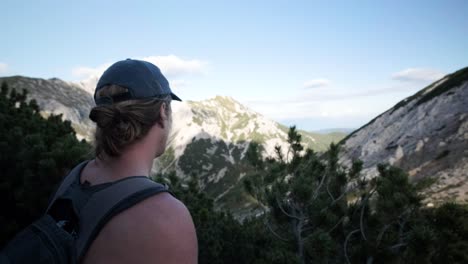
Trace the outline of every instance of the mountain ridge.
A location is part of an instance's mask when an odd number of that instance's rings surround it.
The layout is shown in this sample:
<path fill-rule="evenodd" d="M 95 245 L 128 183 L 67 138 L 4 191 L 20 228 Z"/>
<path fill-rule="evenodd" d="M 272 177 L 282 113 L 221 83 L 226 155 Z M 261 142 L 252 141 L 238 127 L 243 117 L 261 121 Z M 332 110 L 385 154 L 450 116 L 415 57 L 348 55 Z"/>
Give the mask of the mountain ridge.
<path fill-rule="evenodd" d="M 346 137 L 333 137 L 333 134 L 324 135 L 300 130 L 305 145 L 319 151 L 325 150 L 330 142 L 340 142 L 343 152 L 340 157 L 340 162 L 345 166 L 355 159 L 362 159 L 364 163 L 364 174 L 368 177 L 375 177 L 375 164 L 386 162 L 402 168 L 408 172 L 413 180 L 430 178 L 437 182 L 426 191 L 435 202 L 450 199 L 467 202 L 468 190 L 468 177 L 464 171 L 468 171 L 468 101 L 468 68 L 464 68 L 444 77 L 401 101 Z M 200 184 L 220 205 L 242 211 L 252 205 L 252 201 L 242 193 L 241 181 L 246 172 L 242 164 L 245 152 L 251 140 L 260 143 L 264 150 L 264 157 L 274 155 L 274 146 L 279 145 L 286 151 L 287 127 L 264 117 L 230 97 L 224 96 L 217 96 L 203 101 L 188 101 L 173 104 L 174 124 L 167 150 L 164 155 L 155 161 L 153 172 L 175 172 L 181 177 L 197 176 Z M 53 78 L 47 80 L 20 76 L 0 77 L 12 88 L 29 90 L 29 96 L 36 99 L 45 113 L 63 113 L 65 119 L 69 119 L 81 138 L 92 139 L 94 124 L 88 118 L 89 111 L 94 105 L 92 95 L 83 89 L 83 84 L 72 83 Z"/>
<path fill-rule="evenodd" d="M 167 148 L 164 154 L 154 161 L 153 173 L 166 173 L 175 172 L 181 178 L 197 176 L 201 187 L 217 201 L 217 206 L 225 206 L 232 208 L 249 206 L 249 198 L 242 194 L 240 181 L 247 171 L 243 164 L 245 152 L 252 141 L 261 144 L 264 150 L 264 157 L 273 156 L 275 146 L 280 145 L 285 153 L 287 149 L 287 127 L 267 118 L 243 105 L 231 97 L 223 96 L 217 96 L 201 101 L 192 101 L 176 102 L 172 103 L 174 121 Z M 64 119 L 70 119 L 79 137 L 92 141 L 95 124 L 89 120 L 88 115 L 94 104 L 92 96 L 88 91 L 83 90 L 82 84 L 70 83 L 56 78 L 44 79 L 16 76 L 12 77 L 0 78 L 0 82 L 6 81 L 10 88 L 15 88 L 19 90 L 26 88 L 29 92 L 29 99 L 35 98 L 46 116 L 52 113 L 57 114 L 62 113 Z M 300 131 L 303 136 L 305 145 L 319 151 L 323 151 L 333 141 L 337 142 L 344 134 L 323 135 Z M 234 197 L 233 190 L 242 197 L 232 201 L 224 197 Z"/>
<path fill-rule="evenodd" d="M 375 177 L 377 173 L 375 166 L 379 163 L 388 163 L 401 168 L 408 172 L 413 181 L 424 179 L 435 182 L 425 192 L 429 195 L 428 202 L 438 203 L 449 200 L 468 203 L 468 67 L 445 76 L 414 94 L 404 99 L 340 141 L 343 150 L 340 161 L 347 166 L 353 159 L 363 159 L 365 172 L 368 177 Z"/>
<path fill-rule="evenodd" d="M 25 88 L 28 92 L 28 99 L 36 99 L 41 110 L 41 114 L 46 117 L 51 114 L 62 114 L 64 119 L 70 120 L 76 132 L 79 139 L 92 139 L 94 132 L 94 123 L 88 118 L 90 110 L 94 107 L 94 101 L 92 96 L 78 85 L 72 82 L 67 82 L 57 78 L 44 79 L 40 78 L 27 77 L 19 75 L 13 76 L 1 77 L 0 82 L 6 82 L 10 89 L 16 89 L 19 93 Z"/>

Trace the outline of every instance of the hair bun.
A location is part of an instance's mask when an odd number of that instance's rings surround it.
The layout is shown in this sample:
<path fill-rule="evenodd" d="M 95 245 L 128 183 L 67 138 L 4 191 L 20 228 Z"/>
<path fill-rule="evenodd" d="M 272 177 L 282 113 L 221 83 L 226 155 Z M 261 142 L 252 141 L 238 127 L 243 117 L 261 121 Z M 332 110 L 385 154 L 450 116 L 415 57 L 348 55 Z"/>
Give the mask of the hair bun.
<path fill-rule="evenodd" d="M 115 109 L 110 109 L 107 107 L 97 106 L 99 107 L 94 107 L 91 111 L 89 117 L 92 121 L 96 123 L 99 128 L 105 129 L 109 128 L 115 121 L 120 122 L 120 117 L 121 115 L 119 110 L 115 111 Z"/>

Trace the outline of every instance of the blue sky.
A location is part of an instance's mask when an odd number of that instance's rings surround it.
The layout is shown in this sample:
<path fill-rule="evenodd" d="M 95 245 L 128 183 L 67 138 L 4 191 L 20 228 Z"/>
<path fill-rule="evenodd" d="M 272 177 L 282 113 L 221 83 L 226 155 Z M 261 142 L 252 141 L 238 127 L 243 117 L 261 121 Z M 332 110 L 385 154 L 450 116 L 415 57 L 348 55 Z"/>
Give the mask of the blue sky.
<path fill-rule="evenodd" d="M 339 127 L 357 128 L 406 97 L 445 75 L 468 65 L 468 1 L 219 1 L 6 1 L 0 3 L 1 17 L 0 76 L 19 75 L 46 78 L 56 77 L 69 81 L 80 81 L 96 78 L 109 63 L 130 57 L 150 60 L 160 66 L 170 81 L 174 91 L 186 100 L 199 100 L 221 95 L 231 96 L 256 111 L 287 125 L 296 124 L 303 129 L 311 130 Z"/>

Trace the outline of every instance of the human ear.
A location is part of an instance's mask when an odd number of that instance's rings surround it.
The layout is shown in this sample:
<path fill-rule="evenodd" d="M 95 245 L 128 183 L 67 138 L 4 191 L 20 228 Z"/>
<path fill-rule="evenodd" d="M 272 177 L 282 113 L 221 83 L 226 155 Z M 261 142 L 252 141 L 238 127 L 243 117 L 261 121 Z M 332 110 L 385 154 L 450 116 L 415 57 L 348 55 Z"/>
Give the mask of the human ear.
<path fill-rule="evenodd" d="M 163 102 L 160 107 L 159 112 L 160 110 L 160 122 L 159 122 L 162 128 L 166 127 L 165 126 L 165 121 L 169 119 L 169 117 L 167 111 L 167 107 L 168 107 L 166 103 L 164 102 Z"/>
<path fill-rule="evenodd" d="M 168 109 L 167 111 L 168 106 L 167 103 L 163 102 L 161 105 L 160 109 L 160 113 L 161 117 L 165 118 L 163 119 L 168 119 Z"/>

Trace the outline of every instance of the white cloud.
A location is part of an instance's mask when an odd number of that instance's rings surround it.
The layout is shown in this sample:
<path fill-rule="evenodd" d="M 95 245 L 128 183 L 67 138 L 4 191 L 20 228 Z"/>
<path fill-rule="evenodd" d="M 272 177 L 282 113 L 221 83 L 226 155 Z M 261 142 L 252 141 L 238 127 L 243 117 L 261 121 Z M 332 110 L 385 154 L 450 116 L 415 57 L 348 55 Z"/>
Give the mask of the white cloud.
<path fill-rule="evenodd" d="M 0 62 L 0 74 L 4 74 L 8 72 L 8 65 L 5 63 Z"/>
<path fill-rule="evenodd" d="M 393 74 L 392 77 L 393 79 L 401 81 L 422 82 L 432 82 L 442 78 L 445 74 L 439 71 L 431 69 L 423 68 L 409 68 Z"/>
<path fill-rule="evenodd" d="M 83 79 L 87 79 L 95 77 L 95 78 L 99 78 L 102 74 L 111 64 L 112 63 L 106 63 L 94 68 L 90 67 L 79 67 L 75 68 L 72 70 L 72 74 L 78 78 Z"/>
<path fill-rule="evenodd" d="M 174 55 L 169 55 L 167 56 L 151 56 L 142 58 L 142 60 L 148 61 L 158 66 L 165 75 L 175 77 L 184 75 L 199 74 L 203 74 L 205 71 L 208 63 L 204 61 L 195 59 L 189 60 L 185 60 L 181 58 Z"/>
<path fill-rule="evenodd" d="M 78 78 L 79 78 L 79 80 L 74 82 L 76 83 L 82 87 L 83 89 L 91 94 L 94 94 L 94 91 L 99 78 L 102 74 L 111 64 L 112 63 L 106 63 L 94 68 L 90 67 L 77 67 L 72 70 L 72 74 Z"/>
<path fill-rule="evenodd" d="M 318 89 L 305 89 L 296 94 L 280 98 L 268 97 L 258 100 L 249 100 L 245 103 L 251 108 L 274 120 L 308 120 L 312 122 L 326 121 L 327 124 L 336 124 L 335 127 L 346 127 L 350 120 L 354 120 L 355 126 L 384 112 L 392 107 L 401 100 L 417 92 L 417 89 L 423 88 L 424 83 L 416 83 L 407 82 L 395 83 L 388 85 L 373 86 L 372 89 L 361 87 L 335 87 L 335 85 L 330 85 L 330 81 L 326 79 L 315 79 L 304 83 L 304 88 L 320 88 Z M 433 81 L 443 77 L 443 73 L 434 70 L 416 69 L 407 69 L 394 75 L 395 79 L 407 81 Z M 319 89 L 328 86 L 327 89 Z"/>
<path fill-rule="evenodd" d="M 367 115 L 370 109 L 362 106 L 364 100 L 348 99 L 326 100 L 322 101 L 310 100 L 305 99 L 303 100 L 283 100 L 261 101 L 248 101 L 247 105 L 251 108 L 273 119 L 278 120 L 293 118 L 318 118 L 325 117 L 334 118 L 357 117 L 364 115 Z"/>
<path fill-rule="evenodd" d="M 330 81 L 328 79 L 324 79 L 323 78 L 319 79 L 315 79 L 307 81 L 303 84 L 303 87 L 306 88 L 313 88 L 326 87 L 330 85 Z"/>
<path fill-rule="evenodd" d="M 189 82 L 185 80 L 179 79 L 180 80 L 175 80 L 171 82 L 171 87 L 174 88 L 178 88 L 185 87 L 189 85 Z"/>
<path fill-rule="evenodd" d="M 181 58 L 174 55 L 169 55 L 167 56 L 152 56 L 140 58 L 134 58 L 137 59 L 148 61 L 158 66 L 165 75 L 169 77 L 178 77 L 188 75 L 192 75 L 203 74 L 205 71 L 208 63 L 204 61 L 194 59 L 192 60 L 185 60 Z M 81 79 L 88 79 L 92 77 L 97 77 L 99 78 L 102 74 L 112 63 L 106 63 L 96 67 L 77 67 L 72 70 L 72 74 L 77 77 Z"/>
<path fill-rule="evenodd" d="M 174 55 L 169 55 L 167 56 L 152 56 L 137 58 L 138 59 L 148 61 L 158 66 L 166 77 L 168 78 L 172 87 L 179 87 L 187 86 L 188 82 L 184 79 L 182 79 L 183 76 L 198 75 L 205 73 L 208 63 L 204 61 L 195 59 L 189 60 L 183 59 Z M 112 63 L 107 62 L 96 67 L 89 67 L 83 66 L 77 67 L 72 70 L 72 75 L 80 80 L 76 81 L 82 88 L 91 93 L 93 93 L 98 80 L 102 74 Z"/>
<path fill-rule="evenodd" d="M 245 103 L 253 109 L 275 120 L 282 120 L 294 118 L 324 118 L 339 119 L 354 118 L 363 119 L 377 115 L 387 110 L 402 99 L 416 92 L 413 88 L 409 88 L 407 84 L 400 84 L 400 85 L 364 90 L 349 88 L 345 90 L 336 88 L 307 90 L 295 95 L 284 98 L 267 98 L 259 100 L 249 100 Z"/>

